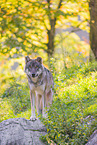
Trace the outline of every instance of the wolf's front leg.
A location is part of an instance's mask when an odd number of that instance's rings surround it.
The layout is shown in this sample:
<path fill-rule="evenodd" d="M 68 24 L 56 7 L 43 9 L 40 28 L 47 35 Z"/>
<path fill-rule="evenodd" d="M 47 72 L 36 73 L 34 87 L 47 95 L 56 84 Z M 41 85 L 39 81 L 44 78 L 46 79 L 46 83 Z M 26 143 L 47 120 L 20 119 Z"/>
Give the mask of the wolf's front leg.
<path fill-rule="evenodd" d="M 36 93 L 36 106 L 38 117 L 42 112 L 42 96 Z"/>
<path fill-rule="evenodd" d="M 30 95 L 31 105 L 31 115 L 30 120 L 34 120 L 32 121 L 36 120 L 35 109 L 35 92 L 34 91 L 30 91 Z"/>

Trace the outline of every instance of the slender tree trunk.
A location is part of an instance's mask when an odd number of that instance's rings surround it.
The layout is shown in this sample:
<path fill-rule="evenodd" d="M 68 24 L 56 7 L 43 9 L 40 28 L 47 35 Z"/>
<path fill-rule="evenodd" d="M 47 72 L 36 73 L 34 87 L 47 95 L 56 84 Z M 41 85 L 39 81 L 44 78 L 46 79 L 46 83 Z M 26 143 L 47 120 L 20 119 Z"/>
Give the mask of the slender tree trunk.
<path fill-rule="evenodd" d="M 49 13 L 48 14 L 49 21 L 50 25 L 50 29 L 47 29 L 48 35 L 48 44 L 47 45 L 48 49 L 47 47 L 48 60 L 50 60 L 50 59 L 53 55 L 55 46 L 54 45 L 55 31 L 56 19 L 57 21 L 56 15 L 62 4 L 62 0 L 59 0 L 59 3 L 56 10 L 56 14 L 52 14 L 51 12 L 52 8 L 51 7 L 51 2 L 52 4 L 51 0 L 47 0 Z"/>
<path fill-rule="evenodd" d="M 54 18 L 55 19 L 51 19 L 50 22 L 51 29 L 49 30 L 48 31 L 48 46 L 47 44 L 48 48 L 47 47 L 48 51 L 47 49 L 48 54 L 48 58 L 53 56 L 54 50 L 54 43 L 55 33 L 55 29 L 56 19 Z"/>
<path fill-rule="evenodd" d="M 92 51 L 94 55 L 96 60 L 97 60 L 97 0 L 90 0 L 89 6 L 90 8 L 90 46 Z"/>

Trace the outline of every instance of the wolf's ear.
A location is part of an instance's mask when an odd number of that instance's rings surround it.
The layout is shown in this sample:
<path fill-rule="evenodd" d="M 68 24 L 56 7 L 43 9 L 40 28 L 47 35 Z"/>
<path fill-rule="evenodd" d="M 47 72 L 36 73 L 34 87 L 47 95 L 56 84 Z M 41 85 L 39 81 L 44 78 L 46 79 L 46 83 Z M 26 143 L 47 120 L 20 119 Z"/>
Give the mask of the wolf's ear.
<path fill-rule="evenodd" d="M 41 57 L 37 57 L 37 59 L 36 60 L 42 64 L 42 58 Z"/>
<path fill-rule="evenodd" d="M 25 62 L 26 64 L 29 60 L 30 62 L 30 60 L 29 56 L 26 56 L 25 58 Z"/>

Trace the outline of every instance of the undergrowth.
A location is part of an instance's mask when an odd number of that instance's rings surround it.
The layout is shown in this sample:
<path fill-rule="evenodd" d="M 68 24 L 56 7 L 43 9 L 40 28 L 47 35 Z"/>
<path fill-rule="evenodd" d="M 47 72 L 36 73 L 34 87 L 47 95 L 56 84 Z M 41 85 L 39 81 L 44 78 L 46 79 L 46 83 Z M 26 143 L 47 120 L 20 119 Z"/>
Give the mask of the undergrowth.
<path fill-rule="evenodd" d="M 55 66 L 51 64 L 51 67 L 54 79 L 54 98 L 53 103 L 50 108 L 48 112 L 48 116 L 46 119 L 42 118 L 41 119 L 42 123 L 43 122 L 47 129 L 47 134 L 44 138 L 43 136 L 42 139 L 47 141 L 49 143 L 48 144 L 67 145 L 84 145 L 87 141 L 89 137 L 92 133 L 97 127 L 96 125 L 97 111 L 97 62 L 93 62 L 95 63 L 84 64 L 81 66 L 74 66 L 70 68 L 60 71 L 62 72 L 57 72 Z M 17 77 L 13 77 L 13 79 L 7 81 L 8 85 L 7 87 L 2 87 L 2 91 L 0 95 L 0 121 L 2 121 L 6 119 L 17 117 L 24 117 L 28 119 L 30 118 L 31 110 L 30 105 L 30 101 L 28 84 L 25 78 L 24 74 L 23 73 L 22 79 L 18 79 L 19 73 Z"/>

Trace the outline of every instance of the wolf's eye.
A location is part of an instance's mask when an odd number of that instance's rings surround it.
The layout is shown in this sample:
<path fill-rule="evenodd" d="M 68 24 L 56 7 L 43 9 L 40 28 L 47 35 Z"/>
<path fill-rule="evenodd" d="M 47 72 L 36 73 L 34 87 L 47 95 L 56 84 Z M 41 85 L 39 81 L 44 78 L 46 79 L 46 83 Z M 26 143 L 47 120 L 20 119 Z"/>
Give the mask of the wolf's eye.
<path fill-rule="evenodd" d="M 31 66 L 28 67 L 31 69 Z"/>

